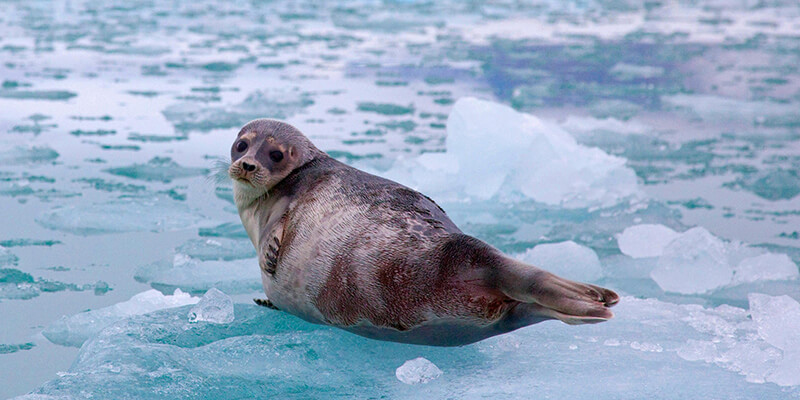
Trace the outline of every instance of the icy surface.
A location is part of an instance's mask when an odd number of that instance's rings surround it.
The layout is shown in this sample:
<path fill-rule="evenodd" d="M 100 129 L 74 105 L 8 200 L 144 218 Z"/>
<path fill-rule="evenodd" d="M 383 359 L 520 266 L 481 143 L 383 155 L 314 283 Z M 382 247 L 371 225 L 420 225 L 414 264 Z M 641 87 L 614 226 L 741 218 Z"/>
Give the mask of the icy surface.
<path fill-rule="evenodd" d="M 361 1 L 224 2 L 216 0 L 111 3 L 46 0 L 0 2 L 0 208 L 0 244 L 13 252 L 0 254 L 0 398 L 16 397 L 59 375 L 47 391 L 94 398 L 176 397 L 372 398 L 798 398 L 796 378 L 796 353 L 761 339 L 754 318 L 761 306 L 748 300 L 753 293 L 799 301 L 797 266 L 800 261 L 800 84 L 796 1 L 549 1 L 545 2 Z M 380 343 L 317 327 L 261 307 L 236 305 L 232 324 L 189 323 L 189 308 L 162 312 L 169 320 L 136 315 L 133 331 L 182 337 L 192 347 L 115 335 L 106 354 L 76 361 L 73 379 L 68 371 L 78 349 L 54 345 L 38 333 L 66 314 L 111 307 L 151 286 L 168 295 L 178 288 L 198 296 L 215 286 L 239 303 L 263 296 L 255 252 L 238 219 L 225 169 L 234 135 L 247 120 L 263 117 L 281 117 L 307 134 L 315 145 L 340 161 L 412 184 L 436 201 L 462 230 L 511 255 L 524 254 L 537 246 L 570 242 L 592 250 L 603 267 L 597 283 L 625 295 L 614 320 L 595 326 L 570 327 L 550 322 L 466 348 L 436 349 Z M 626 229 L 658 224 L 679 232 L 678 242 L 690 227 L 702 227 L 714 235 L 671 248 L 662 235 L 626 245 Z M 395 378 L 397 366 L 423 356 L 446 372 L 425 385 L 406 385 Z M 792 304 L 786 299 L 773 303 L 788 311 Z M 221 341 L 218 332 L 240 332 Z M 572 253 L 554 252 L 553 262 Z"/>
<path fill-rule="evenodd" d="M 735 274 L 733 278 L 733 283 L 743 283 L 772 280 L 778 280 L 797 279 L 800 275 L 798 271 L 798 266 L 785 254 L 780 254 L 769 253 L 743 259 L 735 268 Z"/>
<path fill-rule="evenodd" d="M 70 316 L 63 316 L 43 330 L 42 334 L 49 340 L 54 343 L 66 346 L 80 347 L 85 341 L 113 323 L 131 316 L 144 314 L 158 310 L 198 303 L 200 299 L 176 289 L 173 295 L 164 295 L 156 290 L 150 290 L 137 294 L 130 299 L 112 306 L 85 312 Z"/>
<path fill-rule="evenodd" d="M 583 246 L 571 241 L 539 245 L 516 257 L 525 262 L 537 266 L 555 274 L 569 279 L 583 281 L 596 281 L 603 276 L 602 266 L 596 253 L 590 248 Z"/>
<path fill-rule="evenodd" d="M 217 237 L 206 239 L 193 239 L 183 244 L 175 249 L 178 253 L 186 255 L 190 257 L 205 261 L 214 260 L 224 260 L 226 261 L 257 257 L 252 244 L 249 240 L 239 240 Z"/>
<path fill-rule="evenodd" d="M 224 293 L 215 288 L 211 288 L 203 295 L 198 304 L 189 311 L 188 317 L 190 322 L 205 322 L 217 324 L 226 324 L 234 321 L 234 305 L 232 299 Z"/>
<path fill-rule="evenodd" d="M 626 228 L 617 239 L 618 244 L 621 252 L 634 258 L 657 257 L 662 255 L 665 247 L 672 241 L 679 236 L 677 232 L 665 226 L 658 224 L 643 224 Z"/>
<path fill-rule="evenodd" d="M 474 98 L 462 98 L 455 103 L 447 121 L 446 153 L 442 154 L 426 154 L 416 159 L 401 160 L 385 175 L 432 195 L 448 196 L 447 192 L 459 192 L 478 200 L 486 200 L 497 196 L 509 198 L 508 194 L 500 195 L 501 190 L 520 194 L 538 202 L 570 208 L 582 208 L 614 205 L 624 199 L 640 194 L 634 172 L 625 166 L 625 160 L 609 155 L 598 149 L 582 146 L 568 133 L 556 125 L 546 123 L 532 115 L 520 113 L 505 105 Z"/>
<path fill-rule="evenodd" d="M 665 247 L 656 267 L 650 275 L 660 287 L 666 291 L 687 294 L 705 293 L 724 286 L 760 281 L 796 279 L 800 275 L 796 264 L 785 254 L 766 253 L 762 250 L 751 248 L 735 242 L 729 243 L 720 239 L 701 227 L 696 227 L 680 234 Z"/>
<path fill-rule="evenodd" d="M 193 294 L 201 294 L 214 287 L 224 292 L 233 294 L 246 293 L 260 290 L 262 286 L 257 259 L 246 259 L 230 261 L 201 261 L 179 253 L 174 256 L 172 260 L 165 260 L 139 267 L 134 276 L 137 281 L 148 283 L 154 288 L 164 292 L 170 292 L 178 288 Z"/>
<path fill-rule="evenodd" d="M 443 372 L 434 364 L 425 358 L 420 357 L 404 362 L 395 372 L 397 379 L 406 384 L 413 385 L 428 382 L 440 377 Z"/>
<path fill-rule="evenodd" d="M 112 200 L 106 203 L 92 204 L 85 203 L 72 206 L 59 206 L 43 213 L 35 220 L 41 225 L 50 229 L 81 235 L 93 235 L 109 233 L 137 231 L 147 231 L 158 232 L 182 229 L 193 225 L 199 221 L 200 217 L 197 212 L 186 205 L 163 196 L 157 196 L 150 198 L 124 198 Z"/>
<path fill-rule="evenodd" d="M 471 345 L 457 348 L 422 347 L 369 340 L 337 329 L 308 324 L 291 315 L 252 305 L 235 305 L 235 320 L 229 324 L 196 324 L 185 318 L 192 305 L 129 318 L 110 326 L 85 344 L 70 370 L 36 390 L 35 394 L 76 396 L 89 392 L 109 397 L 131 396 L 139 398 L 192 397 L 202 392 L 203 397 L 288 397 L 302 390 L 303 397 L 398 398 L 419 398 L 421 392 L 397 380 L 398 366 L 420 356 L 448 372 L 424 385 L 425 397 L 485 398 L 490 397 L 529 398 L 532 386 L 543 397 L 563 396 L 576 399 L 620 398 L 634 386 L 638 396 L 650 398 L 679 398 L 784 399 L 799 395 L 797 384 L 785 387 L 752 383 L 770 379 L 787 351 L 776 346 L 793 346 L 795 322 L 778 319 L 769 322 L 749 321 L 747 310 L 723 305 L 714 309 L 623 296 L 613 322 L 597 325 L 574 327 L 555 322 L 547 322 Z M 762 339 L 761 325 L 788 336 Z M 774 315 L 754 305 L 751 313 Z M 766 302 L 783 301 L 779 298 L 766 297 Z"/>

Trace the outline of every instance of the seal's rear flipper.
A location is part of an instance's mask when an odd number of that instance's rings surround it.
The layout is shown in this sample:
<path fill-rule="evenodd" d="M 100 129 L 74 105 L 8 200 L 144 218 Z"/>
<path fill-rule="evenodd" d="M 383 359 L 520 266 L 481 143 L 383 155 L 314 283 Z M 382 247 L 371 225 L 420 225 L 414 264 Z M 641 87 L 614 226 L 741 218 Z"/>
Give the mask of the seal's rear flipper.
<path fill-rule="evenodd" d="M 253 299 L 253 300 L 257 305 L 265 307 L 276 310 L 280 310 L 269 300 L 267 299 Z"/>
<path fill-rule="evenodd" d="M 614 291 L 589 284 L 581 283 L 562 278 L 533 266 L 521 263 L 510 259 L 504 275 L 500 282 L 500 288 L 507 296 L 524 303 L 533 303 L 530 308 L 536 313 L 546 317 L 560 320 L 570 325 L 597 323 L 613 318 L 614 314 L 609 308 L 619 302 L 619 297 Z"/>

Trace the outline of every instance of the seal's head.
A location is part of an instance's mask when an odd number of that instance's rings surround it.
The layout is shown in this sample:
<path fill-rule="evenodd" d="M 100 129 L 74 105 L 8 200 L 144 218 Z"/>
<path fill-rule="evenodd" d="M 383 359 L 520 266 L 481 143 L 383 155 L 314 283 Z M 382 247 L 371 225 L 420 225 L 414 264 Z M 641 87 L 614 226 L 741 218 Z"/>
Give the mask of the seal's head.
<path fill-rule="evenodd" d="M 228 171 L 241 198 L 237 198 L 237 203 L 240 207 L 247 204 L 241 204 L 239 200 L 248 203 L 269 192 L 269 190 L 294 170 L 323 153 L 314 146 L 299 130 L 288 124 L 280 121 L 269 119 L 260 119 L 249 122 L 241 129 L 231 148 L 231 164 Z"/>

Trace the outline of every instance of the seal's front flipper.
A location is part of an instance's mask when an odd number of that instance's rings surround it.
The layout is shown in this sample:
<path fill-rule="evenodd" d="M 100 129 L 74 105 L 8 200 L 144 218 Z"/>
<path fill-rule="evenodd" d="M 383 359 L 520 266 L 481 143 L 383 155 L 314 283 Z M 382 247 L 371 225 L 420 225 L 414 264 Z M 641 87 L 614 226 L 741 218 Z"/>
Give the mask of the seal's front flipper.
<path fill-rule="evenodd" d="M 274 276 L 277 270 L 281 240 L 283 236 L 285 217 L 282 217 L 273 224 L 265 231 L 263 236 L 264 240 L 260 243 L 259 260 L 259 264 L 262 270 L 263 271 L 268 274 Z"/>
<path fill-rule="evenodd" d="M 507 296 L 524 303 L 534 303 L 533 309 L 542 316 L 560 320 L 570 325 L 597 323 L 613 318 L 614 314 L 609 308 L 619 302 L 619 296 L 613 291 L 593 285 L 572 281 L 558 276 L 530 265 L 512 261 L 513 265 L 505 271 L 509 274 L 503 281 L 501 289 Z"/>
<path fill-rule="evenodd" d="M 269 299 L 253 299 L 253 300 L 257 305 L 265 307 L 276 310 L 280 309 L 274 305 Z"/>

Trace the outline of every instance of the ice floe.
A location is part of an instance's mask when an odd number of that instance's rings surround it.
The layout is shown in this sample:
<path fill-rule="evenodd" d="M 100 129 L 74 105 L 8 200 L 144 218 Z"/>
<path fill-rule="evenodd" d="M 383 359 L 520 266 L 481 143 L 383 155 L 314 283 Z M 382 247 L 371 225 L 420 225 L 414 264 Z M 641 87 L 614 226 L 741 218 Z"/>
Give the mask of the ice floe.
<path fill-rule="evenodd" d="M 555 274 L 569 279 L 583 281 L 595 281 L 603 277 L 603 270 L 598 255 L 590 248 L 571 241 L 538 245 L 522 254 L 516 257 L 520 260 L 544 269 Z"/>
<path fill-rule="evenodd" d="M 147 313 L 163 309 L 197 303 L 200 299 L 176 289 L 172 295 L 164 295 L 159 291 L 151 289 L 133 296 L 128 300 L 103 308 L 84 312 L 70 316 L 63 316 L 44 329 L 42 333 L 47 339 L 54 343 L 66 346 L 80 347 L 85 341 L 113 323 L 128 317 Z"/>
<path fill-rule="evenodd" d="M 413 187 L 435 198 L 444 200 L 468 198 L 481 201 L 496 198 L 513 198 L 512 193 L 546 204 L 572 208 L 606 207 L 616 204 L 624 199 L 640 195 L 634 171 L 625 166 L 625 159 L 608 155 L 601 150 L 580 145 L 575 139 L 557 125 L 547 123 L 531 115 L 520 113 L 504 105 L 468 97 L 457 100 L 447 121 L 446 153 L 426 153 L 416 158 L 399 160 L 383 175 Z"/>
<path fill-rule="evenodd" d="M 401 367 L 409 360 L 424 358 L 446 373 L 424 384 L 426 398 L 483 398 L 488 397 L 529 398 L 533 387 L 538 396 L 586 399 L 626 397 L 634 387 L 638 398 L 687 398 L 786 399 L 800 395 L 800 375 L 791 373 L 796 352 L 800 306 L 793 298 L 752 295 L 750 310 L 728 306 L 708 308 L 624 296 L 616 310 L 616 318 L 604 324 L 573 327 L 556 322 L 543 323 L 456 349 L 397 344 L 366 339 L 341 330 L 310 324 L 288 314 L 252 305 L 234 304 L 235 319 L 229 324 L 193 323 L 187 317 L 192 305 L 127 318 L 108 327 L 85 343 L 72 367 L 31 394 L 80 397 L 82 393 L 101 393 L 109 397 L 129 396 L 139 398 L 190 397 L 200 393 L 208 397 L 290 397 L 301 391 L 303 397 L 394 398 L 420 398 L 418 385 L 403 385 L 400 375 L 418 383 L 439 373 L 423 360 Z"/>

